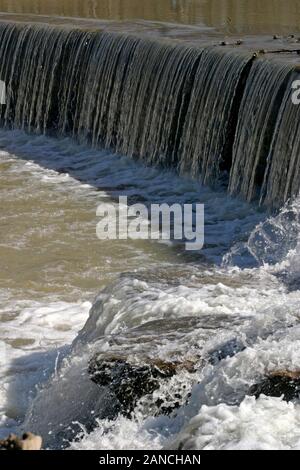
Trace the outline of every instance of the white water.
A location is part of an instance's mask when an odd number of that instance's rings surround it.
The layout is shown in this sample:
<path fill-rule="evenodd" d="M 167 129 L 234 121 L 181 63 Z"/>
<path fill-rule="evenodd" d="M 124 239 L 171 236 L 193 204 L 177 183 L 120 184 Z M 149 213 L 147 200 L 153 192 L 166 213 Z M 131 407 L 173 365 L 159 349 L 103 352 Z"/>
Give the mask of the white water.
<path fill-rule="evenodd" d="M 2 201 L 0 258 L 3 264 L 0 277 L 1 367 L 0 385 L 1 437 L 21 426 L 43 435 L 45 442 L 53 448 L 61 446 L 72 423 L 79 422 L 83 430 L 82 439 L 70 445 L 77 449 L 177 448 L 218 449 L 259 448 L 300 449 L 299 403 L 287 404 L 279 399 L 262 397 L 258 400 L 246 396 L 250 386 L 260 380 L 265 372 L 284 368 L 295 370 L 299 368 L 300 350 L 300 294 L 297 283 L 299 273 L 298 224 L 298 201 L 264 223 L 267 216 L 253 207 L 230 198 L 222 192 L 213 192 L 192 181 L 177 178 L 172 173 L 146 168 L 123 157 L 78 146 L 68 140 L 60 141 L 13 132 L 0 132 L 0 192 Z M 191 200 L 206 203 L 206 246 L 202 253 L 187 258 L 181 246 L 131 242 L 100 242 L 95 235 L 97 203 L 120 194 L 132 196 L 133 200 L 182 202 Z M 108 349 L 138 358 L 142 355 L 169 359 L 204 358 L 205 362 L 194 376 L 184 372 L 164 383 L 151 399 L 140 401 L 131 420 L 119 416 L 114 422 L 99 418 L 108 405 L 109 397 L 91 382 L 87 374 L 87 363 L 93 352 Z M 192 394 L 191 400 L 170 417 L 154 416 L 155 396 L 171 401 L 170 390 L 180 389 L 184 384 Z M 92 416 L 98 416 L 98 426 L 92 431 L 85 431 L 85 425 Z M 231 356 L 218 361 L 219 350 Z M 94 306 L 88 322 L 84 328 L 92 302 Z M 82 327 L 71 352 L 69 347 Z M 69 173 L 58 173 L 62 168 Z M 94 302 L 94 298 L 105 287 Z"/>

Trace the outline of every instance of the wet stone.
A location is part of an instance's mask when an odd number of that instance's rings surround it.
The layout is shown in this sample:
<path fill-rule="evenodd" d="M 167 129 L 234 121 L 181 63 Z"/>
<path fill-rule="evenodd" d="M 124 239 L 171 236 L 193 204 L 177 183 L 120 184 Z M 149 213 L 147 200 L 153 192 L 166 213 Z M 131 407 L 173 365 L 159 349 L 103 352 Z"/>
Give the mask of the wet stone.
<path fill-rule="evenodd" d="M 134 409 L 139 399 L 152 393 L 159 388 L 162 380 L 166 380 L 176 375 L 178 371 L 185 369 L 189 372 L 195 372 L 195 365 L 190 361 L 185 361 L 181 363 L 171 362 L 166 362 L 159 360 L 150 360 L 146 363 L 134 364 L 129 363 L 125 358 L 119 357 L 114 357 L 106 358 L 101 355 L 96 355 L 91 360 L 89 366 L 89 373 L 93 382 L 102 387 L 108 387 L 111 392 L 115 395 L 120 404 L 120 412 L 126 416 L 130 416 Z M 168 414 L 168 409 L 161 410 L 163 414 Z M 158 401 L 157 406 L 158 408 L 163 404 Z M 176 404 L 169 409 L 171 410 L 175 408 Z"/>
<path fill-rule="evenodd" d="M 254 385 L 250 389 L 250 395 L 254 395 L 257 399 L 260 395 L 264 395 L 274 397 L 281 397 L 287 402 L 299 399 L 300 397 L 300 371 L 293 372 L 289 371 L 277 371 L 272 373 L 266 377 L 259 383 Z"/>

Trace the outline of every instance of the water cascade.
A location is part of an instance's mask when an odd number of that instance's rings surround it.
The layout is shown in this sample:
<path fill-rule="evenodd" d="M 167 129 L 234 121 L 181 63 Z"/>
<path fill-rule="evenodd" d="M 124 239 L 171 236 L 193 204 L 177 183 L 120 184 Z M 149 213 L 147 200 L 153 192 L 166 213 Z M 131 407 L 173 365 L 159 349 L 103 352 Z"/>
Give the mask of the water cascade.
<path fill-rule="evenodd" d="M 0 27 L 0 79 L 7 84 L 7 106 L 3 107 L 1 119 L 2 126 L 22 129 L 29 132 L 59 135 L 70 135 L 81 142 L 108 148 L 151 164 L 174 168 L 181 173 L 187 173 L 213 186 L 221 181 L 228 186 L 229 192 L 251 201 L 256 199 L 269 207 L 277 207 L 298 192 L 300 184 L 299 173 L 293 169 L 298 167 L 297 145 L 293 145 L 298 133 L 297 109 L 290 101 L 291 81 L 296 75 L 293 66 L 275 59 L 266 58 L 242 49 L 228 49 L 220 47 L 203 47 L 164 40 L 153 40 L 130 35 L 37 25 L 26 26 L 3 23 Z M 279 184 L 270 184 L 276 178 Z M 281 157 L 282 152 L 285 156 L 284 163 Z"/>

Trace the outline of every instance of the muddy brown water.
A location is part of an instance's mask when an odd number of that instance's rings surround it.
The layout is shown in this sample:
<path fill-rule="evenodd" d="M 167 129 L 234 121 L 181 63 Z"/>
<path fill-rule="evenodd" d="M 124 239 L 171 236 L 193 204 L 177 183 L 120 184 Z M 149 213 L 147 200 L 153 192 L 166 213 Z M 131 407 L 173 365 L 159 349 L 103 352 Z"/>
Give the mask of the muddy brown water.
<path fill-rule="evenodd" d="M 260 34 L 264 33 L 279 34 L 297 33 L 300 29 L 300 0 L 266 0 L 262 1 L 258 0 L 119 0 L 92 0 L 88 1 L 76 0 L 25 0 L 0 0 L 0 12 L 27 15 L 43 15 L 113 20 L 140 20 L 168 22 L 195 25 L 203 25 L 215 28 L 226 34 Z"/>

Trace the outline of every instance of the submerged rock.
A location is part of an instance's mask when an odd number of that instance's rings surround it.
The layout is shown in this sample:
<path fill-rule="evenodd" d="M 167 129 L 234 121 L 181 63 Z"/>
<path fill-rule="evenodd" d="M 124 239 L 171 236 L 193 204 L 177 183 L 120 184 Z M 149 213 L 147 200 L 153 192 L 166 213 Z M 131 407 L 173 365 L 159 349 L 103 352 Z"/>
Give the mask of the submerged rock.
<path fill-rule="evenodd" d="M 260 383 L 253 385 L 250 389 L 250 394 L 255 396 L 257 398 L 262 394 L 267 396 L 276 397 L 283 397 L 284 400 L 288 402 L 300 398 L 300 371 L 290 372 L 292 371 L 286 371 L 277 371 L 273 372 L 263 379 Z"/>
<path fill-rule="evenodd" d="M 42 439 L 41 437 L 28 432 L 28 433 L 23 434 L 22 438 L 17 437 L 16 435 L 12 434 L 6 439 L 0 441 L 0 450 L 12 450 L 16 451 L 23 450 L 27 450 L 32 451 L 37 450 L 41 450 L 42 446 Z"/>
<path fill-rule="evenodd" d="M 181 370 L 185 370 L 192 373 L 196 371 L 194 363 L 190 361 L 178 362 L 165 362 L 161 360 L 148 359 L 140 363 L 133 364 L 123 357 L 106 357 L 102 355 L 96 355 L 91 360 L 89 366 L 89 373 L 93 382 L 102 387 L 108 387 L 111 392 L 115 395 L 121 405 L 117 411 L 127 416 L 130 416 L 136 405 L 139 399 L 147 395 L 151 394 L 158 389 L 162 380 L 169 379 L 175 375 Z M 167 414 L 175 408 L 175 405 L 163 409 L 162 413 Z M 158 408 L 162 403 L 157 402 Z"/>

